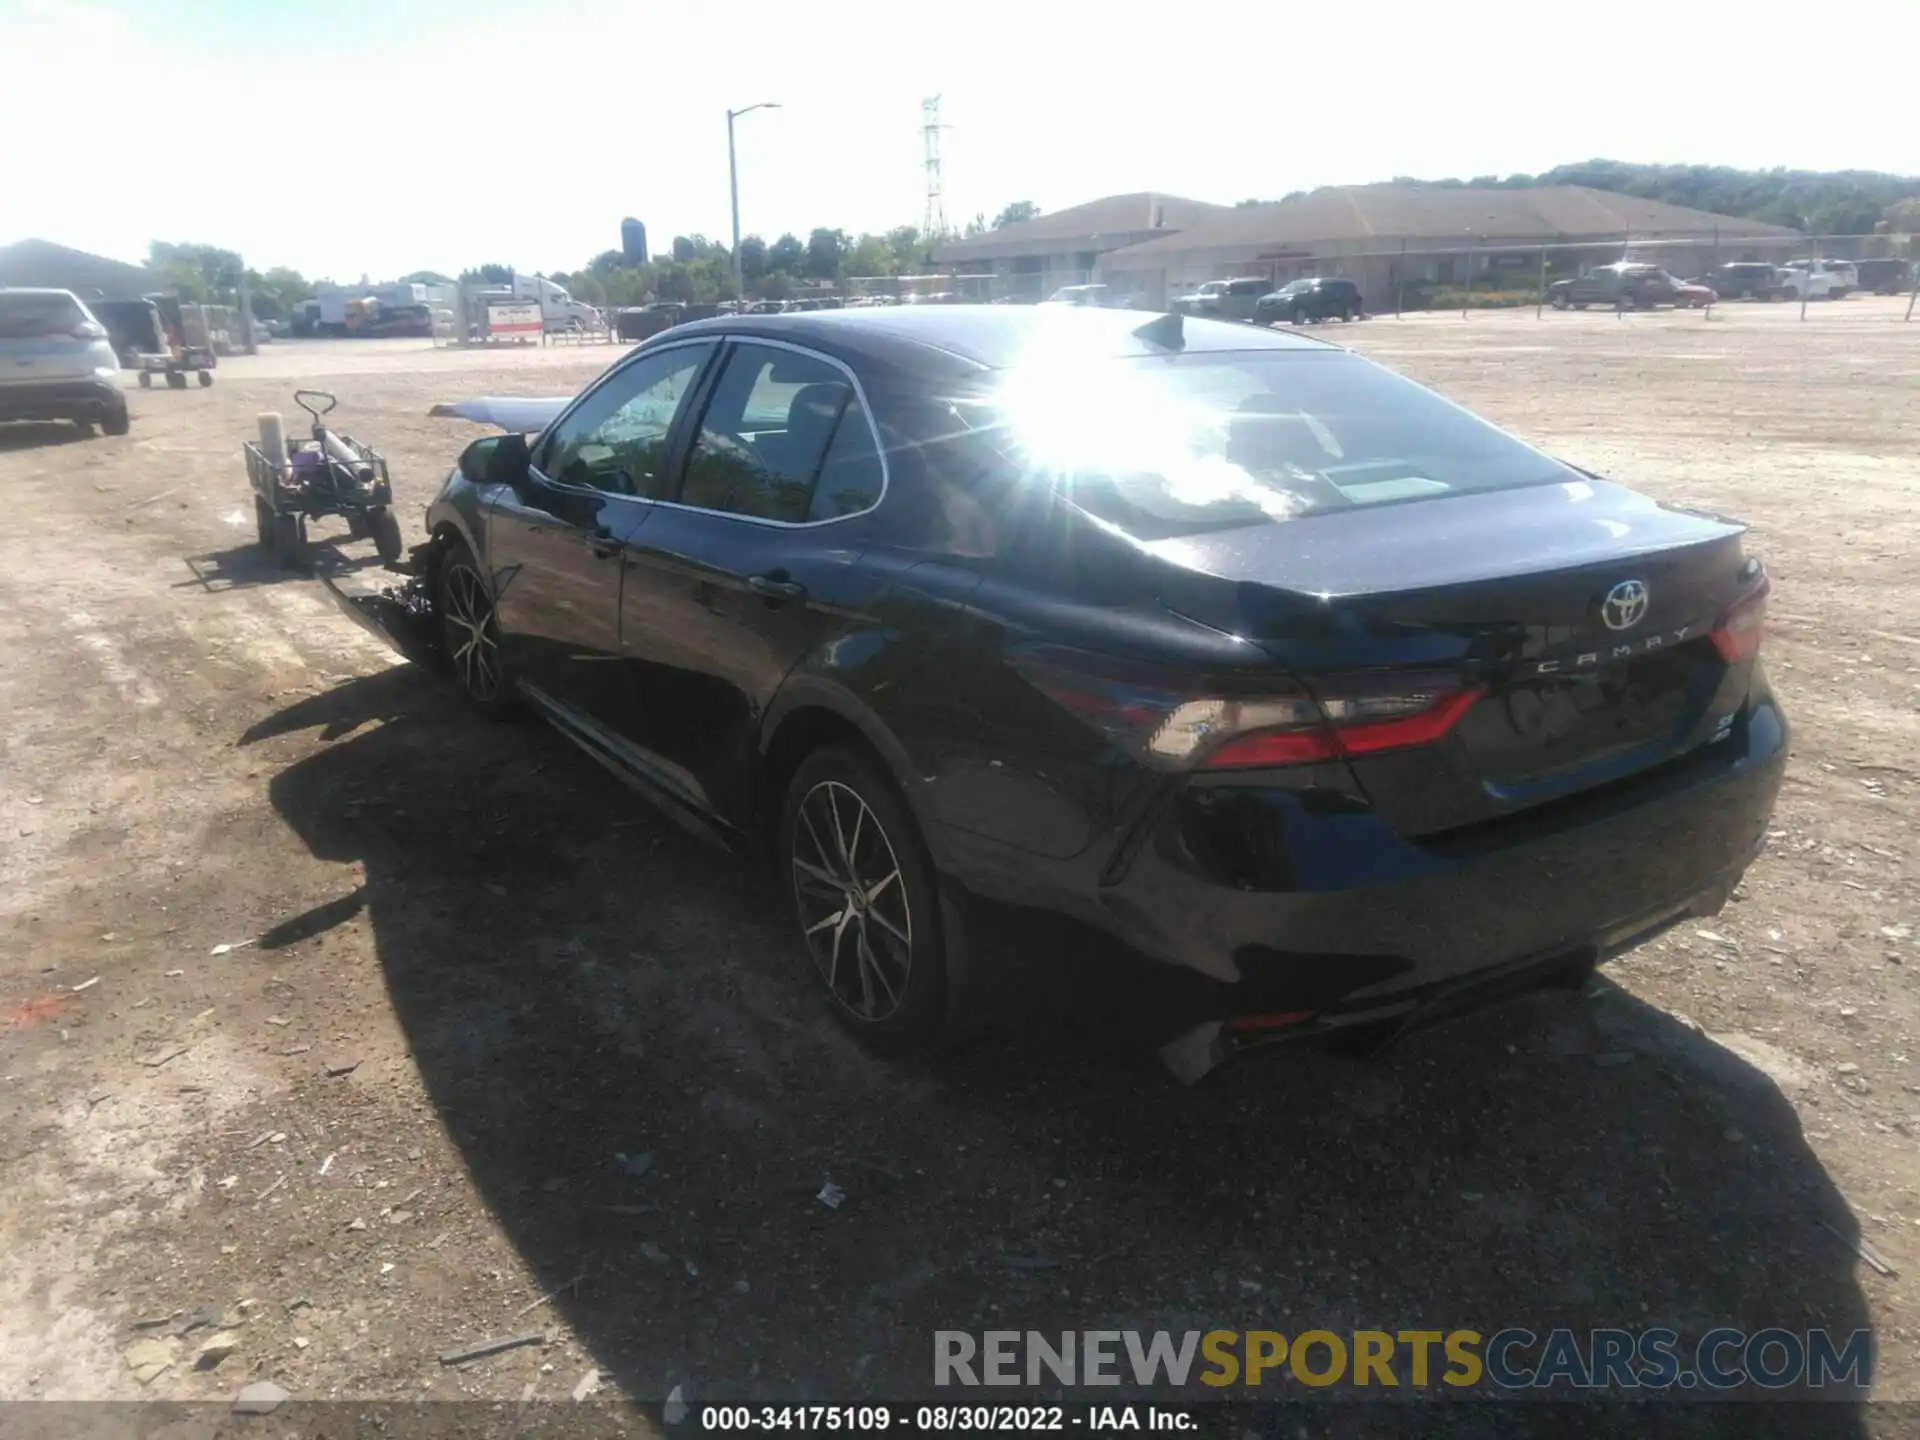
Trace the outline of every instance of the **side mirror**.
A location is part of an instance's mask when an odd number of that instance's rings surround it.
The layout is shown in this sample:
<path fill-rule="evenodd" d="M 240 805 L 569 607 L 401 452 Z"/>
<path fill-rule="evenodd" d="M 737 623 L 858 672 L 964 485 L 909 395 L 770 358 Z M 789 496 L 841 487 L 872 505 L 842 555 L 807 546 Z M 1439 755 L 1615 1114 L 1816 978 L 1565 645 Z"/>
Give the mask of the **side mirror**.
<path fill-rule="evenodd" d="M 474 441 L 462 452 L 458 468 L 465 479 L 476 486 L 505 484 L 518 488 L 525 482 L 530 461 L 530 452 L 527 437 L 520 434 L 505 434 L 483 437 Z"/>

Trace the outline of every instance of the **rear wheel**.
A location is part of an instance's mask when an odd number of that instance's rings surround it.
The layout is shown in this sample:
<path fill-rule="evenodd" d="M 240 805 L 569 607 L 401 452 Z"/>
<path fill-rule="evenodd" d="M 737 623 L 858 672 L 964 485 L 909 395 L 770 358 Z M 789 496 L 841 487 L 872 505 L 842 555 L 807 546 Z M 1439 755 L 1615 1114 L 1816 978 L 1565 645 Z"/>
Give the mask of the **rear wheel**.
<path fill-rule="evenodd" d="M 1303 326 L 1309 323 L 1310 316 L 1305 307 L 1296 305 L 1290 316 L 1290 323 L 1296 326 Z"/>
<path fill-rule="evenodd" d="M 256 494 L 254 501 L 257 543 L 264 549 L 272 550 L 274 541 L 273 528 L 274 517 L 271 509 L 263 498 Z"/>
<path fill-rule="evenodd" d="M 124 436 L 130 432 L 130 420 L 129 413 L 123 404 L 119 407 L 108 412 L 101 420 L 101 426 L 105 434 L 112 436 Z"/>
<path fill-rule="evenodd" d="M 383 563 L 390 565 L 398 561 L 402 552 L 402 538 L 399 523 L 389 508 L 380 507 L 367 513 L 366 526 L 374 541 L 378 555 Z"/>
<path fill-rule="evenodd" d="M 303 562 L 306 543 L 305 518 L 298 513 L 279 513 L 271 518 L 271 546 L 276 558 L 283 567 L 291 569 L 299 568 Z"/>
<path fill-rule="evenodd" d="M 211 371 L 206 370 L 202 370 L 197 373 L 198 384 L 203 388 L 210 387 L 214 384 L 214 377 Z"/>
<path fill-rule="evenodd" d="M 804 945 L 840 1023 L 873 1049 L 895 1054 L 922 1047 L 938 1035 L 944 1021 L 945 979 L 937 895 L 931 861 L 906 802 L 868 758 L 832 746 L 808 754 L 789 783 L 782 816 L 780 848 Z"/>
<path fill-rule="evenodd" d="M 511 706 L 511 687 L 502 662 L 492 592 L 469 547 L 457 540 L 440 564 L 438 591 L 442 649 L 453 674 L 470 702 L 488 716 L 504 716 Z"/>
<path fill-rule="evenodd" d="M 83 438 L 92 436 L 93 431 L 93 421 L 88 418 L 74 417 L 71 422 Z"/>
<path fill-rule="evenodd" d="M 1549 302 L 1553 308 L 1563 311 L 1567 309 L 1569 304 L 1567 295 L 1562 291 L 1549 295 Z"/>
<path fill-rule="evenodd" d="M 141 389 L 150 389 L 152 386 L 152 373 L 143 369 L 138 376 L 138 383 Z"/>
<path fill-rule="evenodd" d="M 166 376 L 168 388 L 175 389 L 184 389 L 188 386 L 184 373 L 177 371 L 169 371 Z"/>

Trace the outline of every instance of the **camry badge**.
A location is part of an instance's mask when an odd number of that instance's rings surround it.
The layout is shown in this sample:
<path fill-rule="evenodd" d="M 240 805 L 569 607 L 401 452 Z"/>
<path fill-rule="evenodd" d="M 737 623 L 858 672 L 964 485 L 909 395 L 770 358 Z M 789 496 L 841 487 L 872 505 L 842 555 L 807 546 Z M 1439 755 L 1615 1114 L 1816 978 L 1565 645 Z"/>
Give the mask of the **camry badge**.
<path fill-rule="evenodd" d="M 1625 631 L 1639 623 L 1646 613 L 1649 603 L 1649 592 L 1644 582 L 1634 579 L 1621 582 L 1608 591 L 1600 607 L 1601 618 L 1608 629 L 1615 631 Z"/>

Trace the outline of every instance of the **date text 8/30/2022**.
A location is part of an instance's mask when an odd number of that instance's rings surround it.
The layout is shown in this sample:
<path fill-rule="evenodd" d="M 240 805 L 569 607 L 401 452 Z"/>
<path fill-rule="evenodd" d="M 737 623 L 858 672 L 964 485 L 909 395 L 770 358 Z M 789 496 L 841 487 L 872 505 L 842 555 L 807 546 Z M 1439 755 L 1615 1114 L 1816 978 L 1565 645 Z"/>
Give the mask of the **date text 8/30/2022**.
<path fill-rule="evenodd" d="M 1131 1404 L 1068 1406 L 1059 1404 L 1017 1405 L 970 1404 L 906 1405 L 871 1404 L 867 1405 L 707 1405 L 699 1413 L 702 1432 L 844 1431 L 874 1433 L 898 1430 L 904 1433 L 955 1432 L 1064 1432 L 1075 1430 L 1103 1433 L 1126 1431 L 1181 1433 L 1197 1430 L 1200 1423 L 1191 1412 L 1175 1407 Z"/>

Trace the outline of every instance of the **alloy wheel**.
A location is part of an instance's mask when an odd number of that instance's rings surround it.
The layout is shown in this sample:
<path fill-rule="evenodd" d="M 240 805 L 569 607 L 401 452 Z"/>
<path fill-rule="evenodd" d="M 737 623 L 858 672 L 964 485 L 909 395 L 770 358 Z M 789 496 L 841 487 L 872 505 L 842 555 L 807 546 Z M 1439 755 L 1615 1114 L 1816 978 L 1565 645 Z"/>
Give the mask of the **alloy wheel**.
<path fill-rule="evenodd" d="M 491 600 L 482 578 L 466 564 L 455 564 L 446 574 L 443 609 L 446 647 L 449 658 L 470 696 L 484 704 L 496 699 L 500 688 L 500 668 L 497 637 Z"/>
<path fill-rule="evenodd" d="M 897 854 L 877 815 L 854 789 L 837 781 L 825 780 L 810 789 L 800 803 L 792 834 L 790 862 L 797 908 L 810 953 L 834 999 L 859 1020 L 874 1024 L 895 1015 L 905 999 L 912 968 L 913 931 L 911 907 Z"/>

